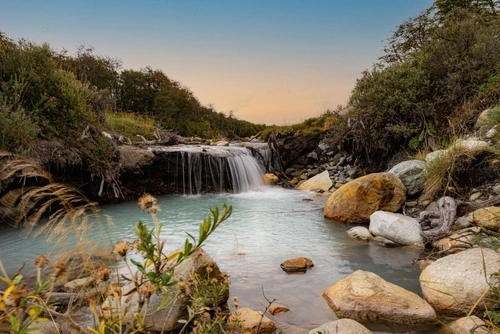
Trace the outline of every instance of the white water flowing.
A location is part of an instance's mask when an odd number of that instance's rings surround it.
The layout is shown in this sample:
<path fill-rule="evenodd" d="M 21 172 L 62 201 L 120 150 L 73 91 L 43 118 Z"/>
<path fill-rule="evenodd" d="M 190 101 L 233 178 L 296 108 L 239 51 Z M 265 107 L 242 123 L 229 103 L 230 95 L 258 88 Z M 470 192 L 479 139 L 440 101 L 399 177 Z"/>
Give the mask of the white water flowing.
<path fill-rule="evenodd" d="M 187 195 L 200 194 L 208 189 L 214 192 L 220 192 L 231 191 L 235 193 L 245 192 L 262 188 L 263 186 L 262 176 L 264 172 L 264 168 L 247 148 L 239 146 L 184 146 L 150 147 L 151 151 L 176 154 L 175 165 L 177 166 L 168 167 L 166 172 L 169 173 L 171 168 L 181 171 L 173 181 L 177 188 L 182 189 L 182 193 Z"/>

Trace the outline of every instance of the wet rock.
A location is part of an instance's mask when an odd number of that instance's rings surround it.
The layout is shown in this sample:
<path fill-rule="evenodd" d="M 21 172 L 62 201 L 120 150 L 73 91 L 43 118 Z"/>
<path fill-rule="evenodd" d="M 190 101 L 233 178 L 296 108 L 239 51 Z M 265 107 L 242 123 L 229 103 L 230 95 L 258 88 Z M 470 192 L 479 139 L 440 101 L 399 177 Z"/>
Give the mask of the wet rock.
<path fill-rule="evenodd" d="M 370 216 L 369 232 L 375 236 L 380 236 L 402 245 L 422 247 L 424 246 L 424 241 L 421 233 L 421 229 L 420 225 L 416 219 L 400 214 L 392 213 L 381 211 L 377 211 Z"/>
<path fill-rule="evenodd" d="M 305 257 L 300 257 L 296 258 L 287 260 L 280 265 L 282 269 L 286 272 L 306 272 L 306 271 L 314 266 L 313 261 Z"/>
<path fill-rule="evenodd" d="M 228 325 L 230 329 L 238 329 L 238 332 L 245 334 L 273 333 L 276 329 L 275 324 L 267 317 L 262 315 L 262 312 L 258 312 L 253 310 L 249 308 L 242 308 L 237 310 L 230 315 L 228 319 Z"/>
<path fill-rule="evenodd" d="M 386 281 L 374 273 L 358 270 L 346 278 L 333 285 L 322 294 L 329 306 L 338 317 L 346 317 L 367 324 L 378 324 L 390 326 L 410 325 L 414 326 L 437 323 L 436 314 L 433 308 L 424 300 L 414 293 L 407 290 L 396 285 Z"/>
<path fill-rule="evenodd" d="M 263 180 L 265 184 L 272 185 L 277 184 L 279 181 L 279 177 L 272 173 L 267 173 L 263 175 Z"/>
<path fill-rule="evenodd" d="M 356 179 L 342 186 L 329 197 L 324 206 L 324 216 L 330 218 L 344 222 L 351 223 L 364 223 L 368 222 L 371 214 L 379 210 L 394 212 L 398 211 L 406 199 L 406 189 L 402 182 L 393 173 L 374 173 Z"/>
<path fill-rule="evenodd" d="M 488 328 L 486 324 L 483 320 L 478 317 L 473 315 L 474 316 L 464 317 L 460 318 L 450 323 L 446 327 L 445 334 L 468 334 L 472 333 L 477 334 L 490 334 L 492 333 Z"/>
<path fill-rule="evenodd" d="M 472 213 L 473 220 L 473 224 L 493 231 L 500 232 L 500 207 L 491 206 L 491 207 L 482 208 L 477 210 Z"/>
<path fill-rule="evenodd" d="M 271 315 L 275 315 L 283 312 L 287 312 L 291 310 L 290 309 L 284 306 L 279 304 L 274 304 L 276 305 L 271 305 L 268 309 L 268 310 Z"/>
<path fill-rule="evenodd" d="M 366 227 L 358 226 L 356 226 L 347 231 L 348 236 L 355 239 L 365 241 L 369 241 L 374 238 L 374 237 Z"/>
<path fill-rule="evenodd" d="M 331 180 L 328 171 L 323 171 L 323 172 L 314 176 L 298 186 L 297 189 L 302 190 L 307 190 L 320 189 L 324 191 L 328 191 L 333 185 L 332 181 Z"/>
<path fill-rule="evenodd" d="M 424 188 L 425 182 L 425 178 L 426 162 L 419 160 L 410 160 L 399 163 L 389 170 L 389 173 L 392 173 L 398 177 L 402 182 L 405 186 L 407 190 L 407 195 L 412 196 L 416 195 L 421 192 Z"/>
<path fill-rule="evenodd" d="M 482 294 L 489 290 L 491 286 L 496 286 L 500 283 L 498 277 L 491 275 L 500 269 L 500 254 L 491 249 L 473 248 L 456 254 L 449 255 L 436 261 L 423 270 L 419 278 L 424 298 L 438 311 L 450 314 L 463 314 L 464 311 L 468 311 L 475 306 L 477 311 L 484 310 L 485 304 L 489 307 L 493 306 L 490 298 Z M 483 303 L 475 304 L 483 296 Z M 486 273 L 482 270 L 486 267 Z"/>
<path fill-rule="evenodd" d="M 391 248 L 400 246 L 399 244 L 383 237 L 379 236 L 374 236 L 370 241 L 382 247 L 384 247 Z"/>
<path fill-rule="evenodd" d="M 495 194 L 500 195 L 500 184 L 496 184 L 498 185 L 493 186 L 492 190 Z"/>
<path fill-rule="evenodd" d="M 335 334 L 339 333 L 344 334 L 368 334 L 373 333 L 364 326 L 358 322 L 354 320 L 345 318 L 346 319 L 341 319 L 324 324 L 318 327 L 311 330 L 308 334 L 316 334 L 320 333 L 325 334 Z"/>
<path fill-rule="evenodd" d="M 222 140 L 224 141 L 219 141 L 215 143 L 215 146 L 229 146 L 230 142 L 229 144 L 229 141 L 226 141 Z"/>

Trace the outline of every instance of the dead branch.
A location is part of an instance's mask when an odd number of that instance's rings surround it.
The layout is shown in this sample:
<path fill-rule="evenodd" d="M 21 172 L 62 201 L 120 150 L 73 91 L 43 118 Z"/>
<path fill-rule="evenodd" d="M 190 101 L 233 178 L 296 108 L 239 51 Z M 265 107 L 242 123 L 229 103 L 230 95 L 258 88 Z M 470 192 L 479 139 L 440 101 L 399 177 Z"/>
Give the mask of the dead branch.
<path fill-rule="evenodd" d="M 439 221 L 438 226 L 430 230 L 422 231 L 422 235 L 427 242 L 439 239 L 447 235 L 448 234 L 455 219 L 457 211 L 457 204 L 455 200 L 450 197 L 446 196 L 438 199 L 439 217 Z"/>

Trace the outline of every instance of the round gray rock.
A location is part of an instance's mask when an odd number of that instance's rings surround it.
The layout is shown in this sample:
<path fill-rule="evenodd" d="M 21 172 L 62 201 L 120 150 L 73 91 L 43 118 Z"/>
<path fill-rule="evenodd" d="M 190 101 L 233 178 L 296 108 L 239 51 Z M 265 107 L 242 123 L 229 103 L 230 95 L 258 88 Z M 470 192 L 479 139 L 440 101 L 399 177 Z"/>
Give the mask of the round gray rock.
<path fill-rule="evenodd" d="M 407 195 L 411 196 L 415 195 L 419 193 L 424 189 L 425 181 L 425 176 L 426 162 L 419 160 L 410 160 L 399 163 L 389 170 L 389 172 L 397 176 L 402 182 L 406 187 L 407 191 Z"/>
<path fill-rule="evenodd" d="M 487 295 L 483 296 L 492 286 L 500 289 L 500 281 L 498 276 L 491 275 L 500 270 L 500 254 L 492 249 L 473 248 L 456 254 L 449 255 L 436 261 L 423 270 L 419 278 L 424 298 L 437 310 L 449 314 L 462 314 L 476 305 L 476 311 L 492 306 Z M 475 305 L 478 300 L 483 297 L 483 301 Z"/>

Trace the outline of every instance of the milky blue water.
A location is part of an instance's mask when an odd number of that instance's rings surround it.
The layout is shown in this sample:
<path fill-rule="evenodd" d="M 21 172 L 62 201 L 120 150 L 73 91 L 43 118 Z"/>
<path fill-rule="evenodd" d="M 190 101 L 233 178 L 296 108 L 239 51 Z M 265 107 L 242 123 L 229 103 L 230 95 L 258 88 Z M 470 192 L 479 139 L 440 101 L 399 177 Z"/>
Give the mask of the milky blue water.
<path fill-rule="evenodd" d="M 218 264 L 220 268 L 230 274 L 232 296 L 238 296 L 241 307 L 248 307 L 263 311 L 267 303 L 262 294 L 263 289 L 266 297 L 288 307 L 292 311 L 269 317 L 285 328 L 285 333 L 300 333 L 336 318 L 330 310 L 321 295 L 325 289 L 359 269 L 374 272 L 389 281 L 420 294 L 418 280 L 419 270 L 411 265 L 413 259 L 419 257 L 421 251 L 410 248 L 385 248 L 348 238 L 346 232 L 351 226 L 325 219 L 321 213 L 325 198 L 306 192 L 269 187 L 248 193 L 188 196 L 169 196 L 159 197 L 161 207 L 160 218 L 164 223 L 162 238 L 166 239 L 168 251 L 182 247 L 187 232 L 197 235 L 198 225 L 208 213 L 210 208 L 225 203 L 233 206 L 233 213 L 229 220 L 223 223 L 206 242 L 204 249 Z M 139 210 L 134 202 L 102 206 L 101 213 L 110 217 L 113 223 L 109 225 L 104 217 L 89 237 L 105 248 L 120 239 L 134 240 L 134 224 L 139 220 L 150 222 L 149 215 Z M 37 255 L 50 253 L 44 236 L 36 238 L 32 235 L 21 238 L 19 231 L 9 230 L 0 232 L 0 258 L 9 271 L 23 261 L 32 262 Z M 305 274 L 287 274 L 281 270 L 280 263 L 288 259 L 303 256 L 313 259 L 315 266 Z"/>

